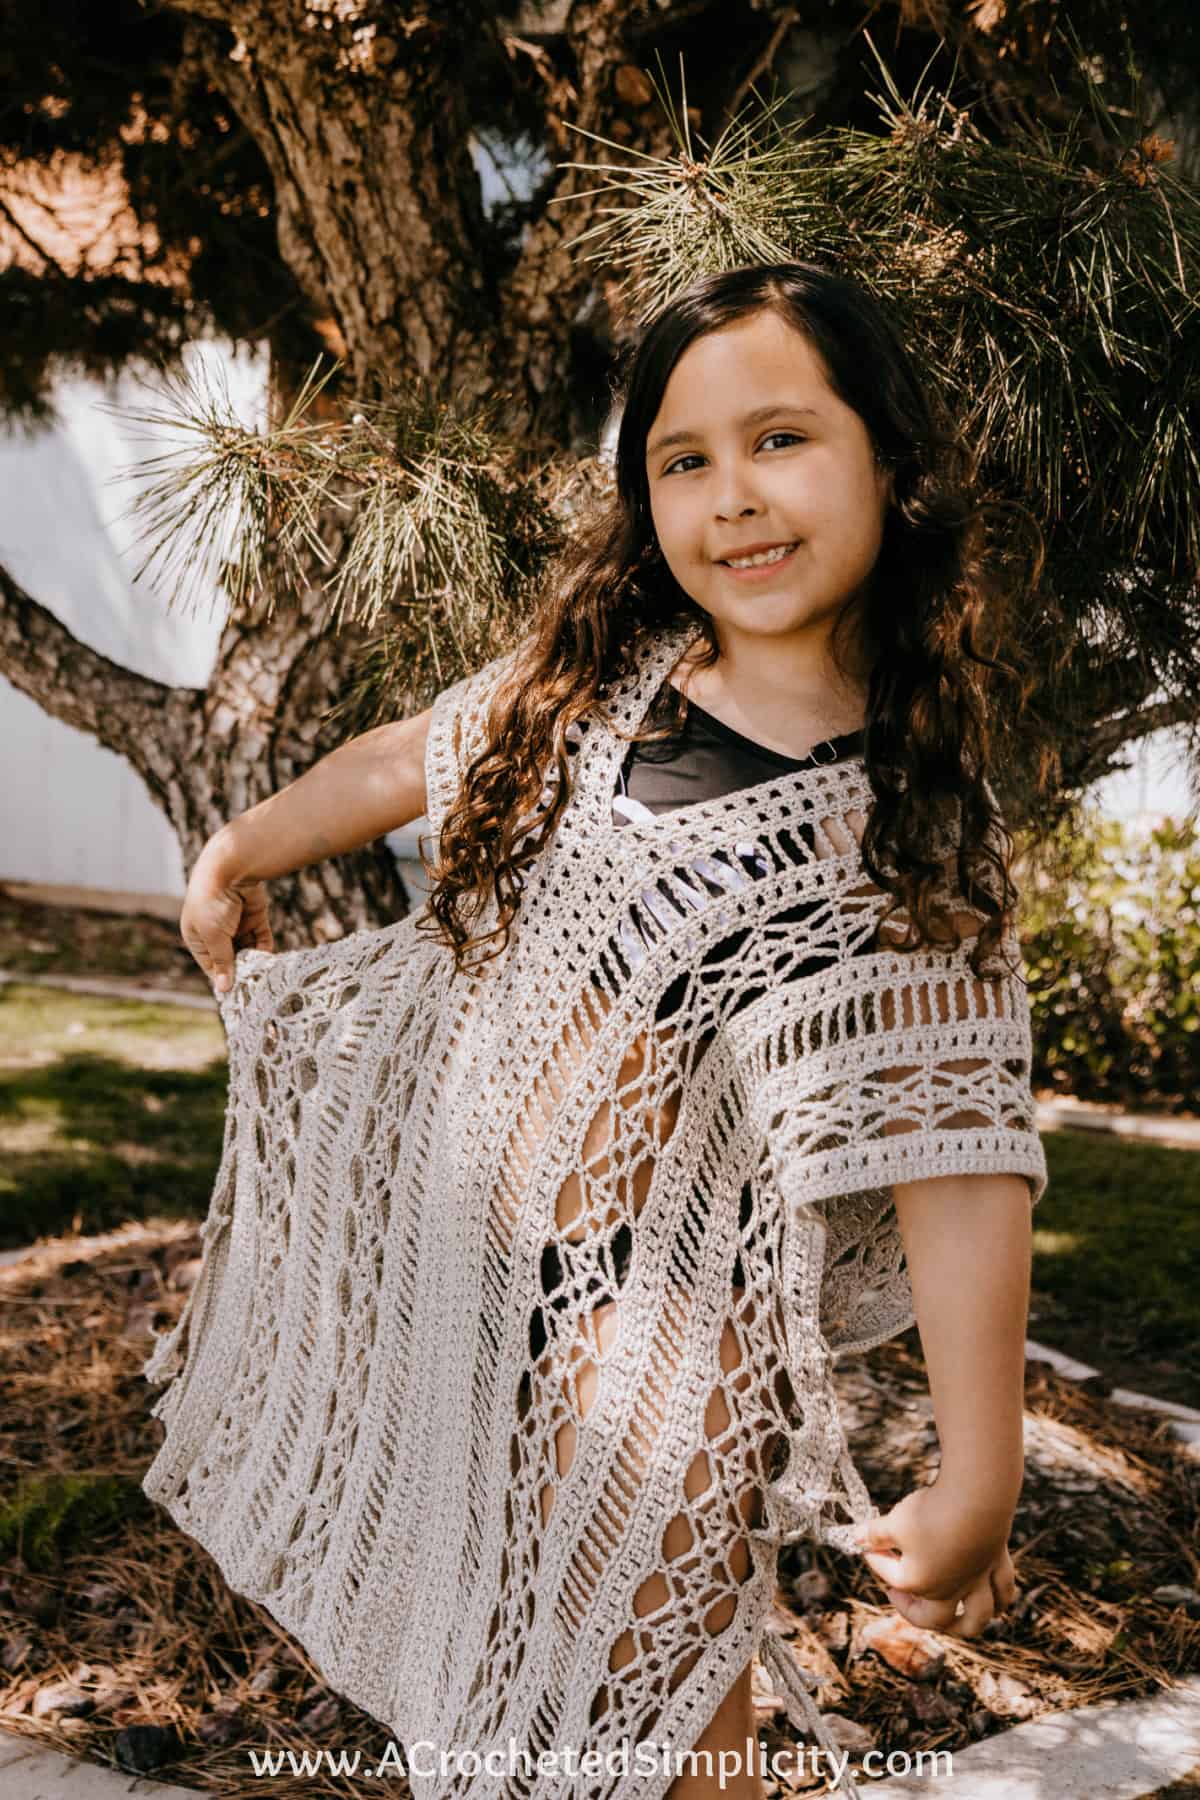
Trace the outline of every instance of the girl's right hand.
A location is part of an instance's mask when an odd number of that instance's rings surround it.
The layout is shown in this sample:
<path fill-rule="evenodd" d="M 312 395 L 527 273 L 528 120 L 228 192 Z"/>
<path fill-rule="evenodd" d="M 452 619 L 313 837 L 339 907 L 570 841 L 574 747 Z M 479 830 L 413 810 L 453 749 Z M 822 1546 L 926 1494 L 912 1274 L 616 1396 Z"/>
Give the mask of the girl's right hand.
<path fill-rule="evenodd" d="M 871 1519 L 859 1531 L 859 1546 L 868 1565 L 886 1587 L 890 1603 L 909 1623 L 953 1636 L 975 1637 L 991 1619 L 1012 1605 L 1018 1592 L 1008 1546 L 1010 1520 L 981 1515 L 950 1488 L 936 1482 L 909 1492 L 887 1513 Z"/>
<path fill-rule="evenodd" d="M 231 879 L 223 876 L 201 855 L 194 868 L 186 891 L 180 918 L 180 937 L 218 993 L 224 993 L 232 983 L 235 946 L 271 951 L 275 950 L 269 915 L 266 885 L 258 879 Z"/>

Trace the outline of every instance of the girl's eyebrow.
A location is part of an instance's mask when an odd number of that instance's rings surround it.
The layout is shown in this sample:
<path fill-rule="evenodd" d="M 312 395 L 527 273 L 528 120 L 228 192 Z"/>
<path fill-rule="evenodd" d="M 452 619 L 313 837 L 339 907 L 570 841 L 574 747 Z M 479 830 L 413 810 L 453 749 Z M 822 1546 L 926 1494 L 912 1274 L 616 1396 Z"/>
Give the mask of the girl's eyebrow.
<path fill-rule="evenodd" d="M 769 403 L 743 416 L 738 422 L 741 426 L 749 426 L 781 414 L 808 414 L 817 418 L 821 416 L 814 408 L 783 403 Z M 686 428 L 661 436 L 648 446 L 646 453 L 648 457 L 669 446 L 679 443 L 697 441 L 703 434 Z"/>

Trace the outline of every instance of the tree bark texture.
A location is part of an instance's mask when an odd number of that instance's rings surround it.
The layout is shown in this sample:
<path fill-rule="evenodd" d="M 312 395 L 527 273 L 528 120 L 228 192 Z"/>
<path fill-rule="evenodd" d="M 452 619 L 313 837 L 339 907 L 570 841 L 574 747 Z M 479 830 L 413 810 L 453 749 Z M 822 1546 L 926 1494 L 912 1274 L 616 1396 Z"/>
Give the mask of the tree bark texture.
<path fill-rule="evenodd" d="M 340 740 L 321 727 L 321 715 L 337 696 L 356 647 L 356 627 L 344 625 L 336 635 L 323 631 L 318 617 L 325 600 L 316 590 L 265 620 L 244 616 L 228 622 L 209 688 L 175 687 L 130 671 L 84 644 L 0 568 L 0 665 L 11 682 L 53 716 L 89 734 L 131 764 L 178 835 L 185 870 L 190 871 L 205 842 L 224 822 L 292 782 Z M 406 916 L 410 901 L 395 859 L 381 841 L 353 854 L 313 864 L 270 883 L 273 931 L 278 949 L 338 938 L 349 930 Z"/>
<path fill-rule="evenodd" d="M 274 181 L 279 247 L 332 347 L 346 359 L 351 391 L 368 399 L 408 375 L 429 377 L 470 401 L 503 392 L 513 396 L 505 420 L 533 458 L 581 447 L 596 419 L 580 412 L 574 359 L 578 320 L 596 309 L 604 285 L 594 266 L 576 261 L 567 241 L 589 224 L 595 207 L 585 199 L 568 209 L 538 205 L 508 270 L 488 269 L 479 251 L 486 234 L 478 178 L 470 155 L 471 109 L 461 67 L 470 31 L 494 33 L 494 54 L 539 89 L 563 160 L 586 160 L 585 140 L 566 132 L 556 106 L 586 129 L 661 154 L 669 147 L 649 86 L 628 59 L 650 60 L 646 15 L 634 0 L 590 0 L 564 7 L 556 68 L 536 19 L 528 36 L 495 24 L 488 9 L 411 6 L 362 6 L 347 20 L 312 12 L 297 0 L 177 0 L 189 20 L 187 47 L 259 145 Z M 344 690 L 364 634 L 349 621 L 329 630 L 321 588 L 279 597 L 274 613 L 230 617 L 207 689 L 173 688 L 124 669 L 82 644 L 45 608 L 0 570 L 0 666 L 22 692 L 131 762 L 178 834 L 186 870 L 219 825 L 291 782 L 341 740 L 319 722 Z M 279 878 L 271 888 L 276 943 L 285 949 L 404 916 L 409 900 L 393 858 L 383 843 Z M 711 8 L 669 3 L 657 9 L 656 31 Z M 565 169 L 552 182 L 556 194 L 574 193 L 592 178 Z M 286 398 L 300 373 L 274 367 L 276 401 Z M 720 81 L 732 92 L 736 71 L 722 52 Z M 326 543 L 335 544 L 342 522 L 323 520 Z"/>

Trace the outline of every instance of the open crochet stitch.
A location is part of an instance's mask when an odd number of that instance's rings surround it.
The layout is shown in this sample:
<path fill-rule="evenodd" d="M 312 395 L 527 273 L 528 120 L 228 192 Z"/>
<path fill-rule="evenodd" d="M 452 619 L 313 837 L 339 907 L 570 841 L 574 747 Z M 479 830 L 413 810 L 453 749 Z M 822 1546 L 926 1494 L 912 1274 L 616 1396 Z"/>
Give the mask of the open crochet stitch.
<path fill-rule="evenodd" d="M 570 799 L 526 879 L 508 949 L 481 973 L 455 973 L 450 947 L 404 920 L 293 952 L 241 951 L 221 1011 L 229 1042 L 225 1141 L 203 1237 L 202 1271 L 181 1317 L 144 1365 L 166 1433 L 143 1487 L 215 1560 L 232 1588 L 261 1604 L 304 1646 L 330 1685 L 386 1724 L 415 1759 L 408 1776 L 417 1800 L 500 1795 L 505 1800 L 659 1800 L 679 1772 L 661 1750 L 687 1751 L 753 1655 L 762 1656 L 796 1725 L 836 1750 L 809 1691 L 816 1683 L 769 1624 L 779 1546 L 805 1537 L 849 1551 L 854 1525 L 876 1511 L 853 1463 L 830 1375 L 835 1354 L 879 1344 L 914 1322 L 890 1185 L 922 1177 L 998 1170 L 1026 1175 L 1035 1205 L 1048 1183 L 1029 1084 L 1030 1026 L 1025 984 L 1011 970 L 978 980 L 966 964 L 970 945 L 910 952 L 865 947 L 888 897 L 866 878 L 856 846 L 872 795 L 863 757 L 788 771 L 762 784 L 614 828 L 611 808 L 624 742 L 696 633 L 682 624 L 651 638 L 572 740 Z M 439 695 L 426 752 L 429 826 L 436 831 L 482 738 L 487 702 L 513 651 Z M 658 997 L 682 977 L 682 1001 L 656 1022 Z M 557 1251 L 557 1286 L 545 1287 L 547 1248 Z M 477 1768 L 463 1751 L 504 1753 Z"/>

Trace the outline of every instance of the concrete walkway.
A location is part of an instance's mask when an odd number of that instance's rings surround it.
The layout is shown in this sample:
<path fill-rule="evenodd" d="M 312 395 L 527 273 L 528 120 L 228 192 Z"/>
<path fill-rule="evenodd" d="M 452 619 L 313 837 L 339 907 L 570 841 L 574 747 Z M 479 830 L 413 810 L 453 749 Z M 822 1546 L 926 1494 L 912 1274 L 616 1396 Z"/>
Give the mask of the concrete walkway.
<path fill-rule="evenodd" d="M 52 1750 L 45 1749 L 32 1738 L 22 1737 L 0 1730 L 0 1800 L 125 1800 L 125 1796 L 144 1796 L 159 1800 L 193 1800 L 197 1790 L 155 1782 L 97 1764 L 82 1762 Z"/>
<path fill-rule="evenodd" d="M 215 996 L 141 984 L 131 978 L 121 979 L 27 973 L 0 970 L 0 987 L 9 984 L 31 985 L 120 999 L 173 1004 L 217 1013 Z"/>
<path fill-rule="evenodd" d="M 1041 1717 L 1013 1727 L 954 1754 L 952 1776 L 911 1773 L 872 1783 L 867 1792 L 876 1800 L 1004 1800 L 1139 1800 L 1180 1779 L 1200 1765 L 1200 1676 L 1194 1676 L 1174 1688 L 1141 1700 L 1105 1703 Z"/>
<path fill-rule="evenodd" d="M 944 1758 L 927 1774 L 916 1769 L 879 1780 L 870 1775 L 861 1785 L 873 1800 L 1037 1800 L 1141 1800 L 1200 1766 L 1200 1675 L 1145 1699 L 1084 1707 L 1019 1724 L 954 1753 L 949 1776 Z M 0 1800 L 121 1800 L 130 1794 L 152 1800 L 185 1800 L 197 1790 L 136 1778 L 100 1765 L 78 1762 L 6 1732 L 0 1732 Z M 885 1768 L 889 1746 L 880 1745 L 881 1762 Z"/>
<path fill-rule="evenodd" d="M 1074 1100 L 1038 1101 L 1035 1106 L 1036 1122 L 1040 1129 L 1073 1128 L 1143 1140 L 1160 1142 L 1169 1147 L 1200 1149 L 1200 1120 L 1157 1114 L 1127 1114 L 1118 1109 L 1084 1103 Z"/>

